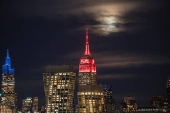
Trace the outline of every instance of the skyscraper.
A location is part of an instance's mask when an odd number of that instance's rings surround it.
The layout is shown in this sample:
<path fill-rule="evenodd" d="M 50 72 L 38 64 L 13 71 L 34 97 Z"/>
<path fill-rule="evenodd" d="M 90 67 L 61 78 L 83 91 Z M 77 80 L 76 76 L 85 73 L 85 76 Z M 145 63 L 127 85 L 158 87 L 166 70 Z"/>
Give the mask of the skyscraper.
<path fill-rule="evenodd" d="M 32 111 L 33 113 L 38 112 L 38 97 L 33 97 L 32 100 Z"/>
<path fill-rule="evenodd" d="M 27 98 L 22 100 L 22 113 L 38 113 L 38 97 L 27 97 Z"/>
<path fill-rule="evenodd" d="M 9 52 L 7 49 L 7 56 L 5 62 L 5 63 L 2 67 L 2 89 L 1 87 L 2 91 L 1 104 L 7 106 L 8 106 L 8 107 L 11 111 L 11 113 L 15 113 L 16 111 L 16 106 L 17 108 L 16 104 L 17 98 L 16 99 L 17 94 L 15 92 L 15 82 L 14 73 L 14 69 L 11 68 L 11 61 L 9 56 Z"/>
<path fill-rule="evenodd" d="M 46 72 L 44 73 L 43 74 L 44 87 L 45 93 L 46 111 L 46 113 L 73 113 L 74 108 L 73 105 L 74 92 L 75 84 L 76 73 L 73 72 L 73 67 L 69 65 L 59 65 L 57 66 L 47 66 L 46 68 Z"/>
<path fill-rule="evenodd" d="M 104 112 L 104 103 L 103 86 L 101 85 L 97 85 L 96 72 L 96 67 L 94 59 L 91 55 L 90 52 L 88 37 L 88 30 L 86 27 L 86 42 L 84 55 L 85 56 L 81 57 L 79 67 L 79 79 L 78 94 L 77 92 L 78 98 L 78 112 L 81 113 L 100 113 Z"/>
<path fill-rule="evenodd" d="M 112 86 L 110 85 L 104 85 L 104 93 L 105 103 L 106 113 L 115 113 L 115 102 L 113 98 L 112 91 Z"/>
<path fill-rule="evenodd" d="M 22 113 L 31 113 L 32 105 L 32 98 L 31 97 L 27 97 L 27 98 L 22 100 Z"/>

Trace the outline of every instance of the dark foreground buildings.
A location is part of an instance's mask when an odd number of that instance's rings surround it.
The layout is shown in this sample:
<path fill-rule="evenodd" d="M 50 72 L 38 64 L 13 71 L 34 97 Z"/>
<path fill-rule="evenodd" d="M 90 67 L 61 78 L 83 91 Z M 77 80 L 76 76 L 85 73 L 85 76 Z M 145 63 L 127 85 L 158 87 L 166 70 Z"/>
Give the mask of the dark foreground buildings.
<path fill-rule="evenodd" d="M 167 83 L 166 90 L 167 96 L 168 106 L 170 109 L 170 75 L 167 79 Z"/>
<path fill-rule="evenodd" d="M 112 86 L 110 85 L 104 85 L 104 95 L 105 105 L 106 113 L 115 113 L 116 109 L 115 108 L 115 103 L 112 92 Z"/>

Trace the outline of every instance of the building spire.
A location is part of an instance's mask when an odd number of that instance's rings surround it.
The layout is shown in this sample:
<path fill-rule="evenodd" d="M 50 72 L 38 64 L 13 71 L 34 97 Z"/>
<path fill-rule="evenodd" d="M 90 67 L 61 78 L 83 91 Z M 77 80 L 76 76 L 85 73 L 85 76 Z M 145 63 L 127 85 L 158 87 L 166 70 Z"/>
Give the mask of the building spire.
<path fill-rule="evenodd" d="M 91 55 L 90 52 L 88 39 L 88 28 L 86 26 L 86 42 L 85 51 L 84 55 L 89 55 L 90 56 Z"/>
<path fill-rule="evenodd" d="M 7 57 L 9 57 L 9 49 L 7 49 Z"/>
<path fill-rule="evenodd" d="M 6 64 L 10 66 L 11 64 L 10 58 L 9 55 L 9 49 L 7 49 L 7 54 L 6 58 L 5 63 Z"/>
<path fill-rule="evenodd" d="M 9 50 L 7 48 L 7 55 L 5 61 L 5 63 L 2 67 L 2 73 L 5 74 L 14 74 L 14 69 L 11 68 L 11 60 L 9 56 Z"/>

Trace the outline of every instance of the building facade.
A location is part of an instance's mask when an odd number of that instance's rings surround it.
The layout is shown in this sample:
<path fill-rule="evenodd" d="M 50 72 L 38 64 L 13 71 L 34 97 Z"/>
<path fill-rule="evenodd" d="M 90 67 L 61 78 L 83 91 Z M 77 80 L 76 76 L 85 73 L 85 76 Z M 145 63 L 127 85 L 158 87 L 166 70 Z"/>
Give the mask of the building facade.
<path fill-rule="evenodd" d="M 22 113 L 38 113 L 38 97 L 27 97 L 27 98 L 22 100 Z"/>
<path fill-rule="evenodd" d="M 44 73 L 43 74 L 44 87 L 45 93 L 46 111 L 46 113 L 73 113 L 74 109 L 73 102 L 74 97 L 75 81 L 76 77 L 76 73 L 73 72 L 73 66 L 67 65 L 61 65 L 57 66 L 47 66 L 46 68 L 46 72 Z"/>
<path fill-rule="evenodd" d="M 16 112 L 17 104 L 16 105 L 17 99 L 17 95 L 15 91 L 15 84 L 14 69 L 11 68 L 11 61 L 9 56 L 9 52 L 7 49 L 7 56 L 5 62 L 5 63 L 2 67 L 2 84 L 1 91 L 2 89 L 1 103 L 2 105 L 7 107 L 10 111 L 11 113 L 15 113 Z"/>
<path fill-rule="evenodd" d="M 88 30 L 86 27 L 86 42 L 84 56 L 80 58 L 79 70 L 78 93 L 77 92 L 78 100 L 78 108 L 77 112 L 80 113 L 101 113 L 105 112 L 104 106 L 104 102 L 103 87 L 102 85 L 98 85 L 97 83 L 96 74 L 96 67 L 94 58 L 91 56 L 90 51 L 88 39 Z"/>
<path fill-rule="evenodd" d="M 150 105 L 155 107 L 158 108 L 168 108 L 168 100 L 161 96 L 153 96 L 150 101 Z"/>
<path fill-rule="evenodd" d="M 135 97 L 127 96 L 128 97 L 124 97 L 123 101 L 122 101 L 120 109 L 121 113 L 127 113 L 136 112 L 137 108 L 137 103 Z"/>
<path fill-rule="evenodd" d="M 104 95 L 105 103 L 106 113 L 115 113 L 116 111 L 115 106 L 115 102 L 113 98 L 112 90 L 112 86 L 110 85 L 104 85 Z"/>
<path fill-rule="evenodd" d="M 22 113 L 31 113 L 32 105 L 32 98 L 31 97 L 27 97 L 27 98 L 22 100 Z"/>
<path fill-rule="evenodd" d="M 32 100 L 32 112 L 35 113 L 37 112 L 38 113 L 38 97 L 33 97 Z"/>

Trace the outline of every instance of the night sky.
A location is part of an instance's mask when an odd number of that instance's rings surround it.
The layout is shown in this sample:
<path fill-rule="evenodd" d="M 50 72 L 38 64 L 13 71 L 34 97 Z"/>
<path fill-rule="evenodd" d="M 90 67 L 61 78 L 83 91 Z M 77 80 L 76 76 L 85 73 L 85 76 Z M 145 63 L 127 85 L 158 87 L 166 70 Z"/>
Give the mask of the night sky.
<path fill-rule="evenodd" d="M 168 9 L 168 0 L 0 0 L 0 65 L 5 64 L 6 49 L 9 49 L 12 62 L 12 67 L 15 68 L 16 87 L 16 91 L 18 94 L 18 100 L 19 108 L 21 105 L 21 99 L 32 96 L 38 96 L 40 100 L 40 106 L 45 104 L 44 100 L 43 77 L 42 73 L 45 72 L 45 66 L 50 65 L 66 64 L 73 65 L 76 73 L 78 72 L 78 66 L 80 57 L 83 56 L 85 47 L 85 29 L 87 25 L 89 29 L 89 40 L 91 53 L 95 60 L 97 67 L 97 78 L 99 83 L 112 85 L 113 89 L 113 96 L 118 106 L 121 102 L 124 96 L 135 96 L 139 105 L 149 105 L 150 96 L 159 95 L 166 97 L 166 80 L 169 75 L 170 77 L 170 53 L 167 47 L 170 47 L 168 39 L 170 36 L 170 18 Z"/>

